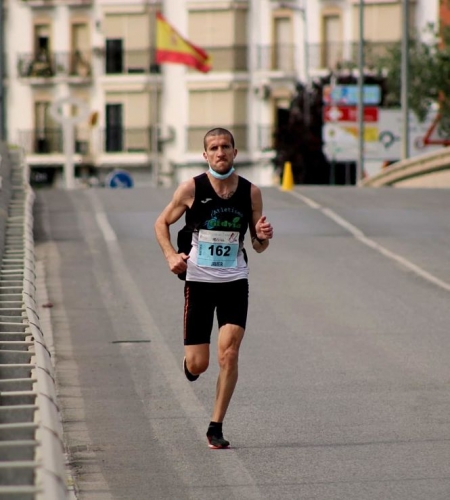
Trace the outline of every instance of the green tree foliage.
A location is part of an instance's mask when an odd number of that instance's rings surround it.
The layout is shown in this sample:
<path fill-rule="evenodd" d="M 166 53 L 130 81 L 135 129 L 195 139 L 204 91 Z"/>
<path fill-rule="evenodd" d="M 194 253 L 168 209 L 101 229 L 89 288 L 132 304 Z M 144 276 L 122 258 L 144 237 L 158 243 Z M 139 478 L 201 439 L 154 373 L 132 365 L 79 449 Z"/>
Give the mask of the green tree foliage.
<path fill-rule="evenodd" d="M 424 121 L 433 105 L 438 104 L 441 117 L 439 127 L 441 132 L 447 136 L 450 135 L 450 27 L 443 28 L 439 34 L 433 25 L 429 25 L 426 31 L 426 41 L 419 37 L 412 38 L 409 43 L 409 105 L 420 121 Z M 387 51 L 387 55 L 378 59 L 375 64 L 379 71 L 386 74 L 386 82 L 387 92 L 386 101 L 389 106 L 399 106 L 401 99 L 401 62 L 402 56 L 401 41 L 392 45 Z"/>

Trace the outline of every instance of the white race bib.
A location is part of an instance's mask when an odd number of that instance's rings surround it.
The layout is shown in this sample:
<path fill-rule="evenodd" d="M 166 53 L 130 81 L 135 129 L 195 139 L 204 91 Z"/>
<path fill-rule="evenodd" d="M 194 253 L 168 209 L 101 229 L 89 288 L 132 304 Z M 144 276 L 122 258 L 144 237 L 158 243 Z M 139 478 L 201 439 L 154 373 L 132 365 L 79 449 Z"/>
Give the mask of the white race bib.
<path fill-rule="evenodd" d="M 237 267 L 237 256 L 239 248 L 239 237 L 240 233 L 237 231 L 213 231 L 203 229 L 199 231 L 198 242 L 197 265 L 201 267 L 228 268 Z"/>

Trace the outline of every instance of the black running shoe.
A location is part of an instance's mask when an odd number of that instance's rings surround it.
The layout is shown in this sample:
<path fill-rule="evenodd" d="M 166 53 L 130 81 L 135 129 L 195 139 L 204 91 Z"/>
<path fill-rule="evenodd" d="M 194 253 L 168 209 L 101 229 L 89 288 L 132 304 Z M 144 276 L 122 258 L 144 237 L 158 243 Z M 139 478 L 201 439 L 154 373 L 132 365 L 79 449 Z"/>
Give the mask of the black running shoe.
<path fill-rule="evenodd" d="M 191 382 L 196 381 L 199 377 L 199 375 L 195 375 L 188 371 L 186 364 L 186 359 L 184 356 L 183 363 L 183 368 L 186 378 Z"/>
<path fill-rule="evenodd" d="M 217 435 L 218 434 L 208 435 L 207 433 L 208 444 L 209 448 L 214 449 L 226 449 L 230 447 L 230 442 L 225 439 L 224 440 L 223 434 Z"/>

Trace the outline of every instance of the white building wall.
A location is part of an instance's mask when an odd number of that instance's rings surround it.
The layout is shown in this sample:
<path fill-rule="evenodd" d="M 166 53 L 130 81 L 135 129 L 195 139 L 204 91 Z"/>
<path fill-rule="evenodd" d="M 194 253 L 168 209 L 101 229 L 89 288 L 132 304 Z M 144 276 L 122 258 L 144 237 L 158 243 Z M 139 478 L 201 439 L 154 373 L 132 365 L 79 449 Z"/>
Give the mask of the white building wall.
<path fill-rule="evenodd" d="M 440 0 L 421 0 L 417 2 L 416 13 L 416 26 L 420 34 L 423 30 L 429 23 L 436 25 L 434 26 L 438 28 L 439 20 Z"/>
<path fill-rule="evenodd" d="M 21 0 L 9 0 L 6 14 L 5 37 L 7 56 L 7 127 L 10 142 L 18 142 L 18 130 L 32 130 L 34 125 L 33 94 L 40 89 L 17 77 L 17 60 L 20 53 L 33 53 L 33 17 L 44 13 L 53 18 L 53 50 L 60 52 L 71 51 L 70 28 L 71 8 L 59 2 L 49 9 L 34 9 Z M 162 68 L 162 96 L 160 116 L 164 131 L 169 126 L 175 129 L 175 140 L 164 145 L 164 156 L 160 158 L 162 171 L 168 172 L 173 164 L 201 162 L 201 155 L 186 153 L 189 95 L 189 86 L 199 81 L 233 81 L 236 75 L 201 74 L 189 71 L 182 65 L 164 64 Z M 255 162 L 268 162 L 271 155 L 260 152 L 257 146 L 258 126 L 272 124 L 274 116 L 273 102 L 269 99 L 262 99 L 257 90 L 268 81 L 268 75 L 256 70 L 257 47 L 261 45 L 268 46 L 272 43 L 272 10 L 282 5 L 273 0 L 248 0 L 248 35 L 250 62 L 249 72 L 241 78 L 249 84 L 248 100 L 249 150 L 247 157 L 240 155 L 240 158 Z M 303 9 L 306 5 L 306 16 L 308 44 L 321 44 L 321 13 L 326 6 L 336 6 L 342 8 L 343 40 L 352 43 L 353 23 L 352 11 L 354 3 L 350 0 L 291 0 L 285 4 L 294 5 L 294 41 L 297 47 L 296 74 L 298 79 L 305 79 L 303 53 L 305 38 Z M 94 79 L 92 84 L 82 87 L 91 96 L 90 109 L 99 113 L 99 121 L 92 131 L 93 137 L 99 138 L 99 131 L 105 127 L 105 98 L 104 55 L 94 55 L 92 61 Z M 77 8 L 81 12 L 88 12 L 91 20 L 91 37 L 93 49 L 104 47 L 105 40 L 102 28 L 102 8 L 124 5 L 141 7 L 149 3 L 143 0 L 95 0 L 90 8 Z M 181 8 L 188 4 L 179 0 L 163 0 L 162 11 L 168 20 L 182 34 L 187 36 L 188 16 L 187 8 Z M 439 17 L 439 0 L 416 0 L 416 18 L 418 29 L 422 29 L 429 22 L 436 23 Z M 66 82 L 43 87 L 57 97 L 64 97 L 70 93 L 72 86 Z M 124 79 L 132 77 L 124 75 Z"/>
<path fill-rule="evenodd" d="M 299 0 L 300 4 L 306 3 L 306 10 L 307 32 L 308 43 L 313 44 L 319 44 L 321 40 L 320 18 L 323 7 L 327 5 L 326 1 L 324 2 L 316 0 Z M 332 5 L 336 5 L 340 6 L 341 4 L 346 3 L 342 1 L 332 2 Z"/>
<path fill-rule="evenodd" d="M 18 143 L 19 138 L 17 132 L 21 129 L 33 129 L 34 112 L 32 105 L 32 97 L 30 85 L 22 84 L 18 81 L 18 74 L 17 67 L 18 55 L 22 53 L 29 53 L 32 45 L 33 38 L 33 34 L 31 30 L 24 30 L 23 26 L 31 26 L 31 20 L 32 18 L 30 10 L 23 2 L 13 1 L 8 3 L 8 9 L 5 14 L 5 33 L 4 37 L 7 55 L 6 60 L 7 67 L 6 70 L 7 75 L 6 88 L 6 126 L 9 142 Z"/>
<path fill-rule="evenodd" d="M 178 64 L 163 64 L 161 67 L 163 78 L 163 87 L 161 107 L 161 116 L 163 124 L 174 128 L 175 132 L 175 140 L 165 145 L 165 157 L 163 168 L 168 169 L 171 164 L 178 164 L 183 163 L 187 142 L 187 132 L 186 128 L 188 121 L 188 93 L 187 86 L 188 76 L 186 67 Z M 188 16 L 187 9 L 181 9 L 178 2 L 170 1 L 166 1 L 162 12 L 165 17 L 183 36 L 187 36 L 187 32 Z"/>

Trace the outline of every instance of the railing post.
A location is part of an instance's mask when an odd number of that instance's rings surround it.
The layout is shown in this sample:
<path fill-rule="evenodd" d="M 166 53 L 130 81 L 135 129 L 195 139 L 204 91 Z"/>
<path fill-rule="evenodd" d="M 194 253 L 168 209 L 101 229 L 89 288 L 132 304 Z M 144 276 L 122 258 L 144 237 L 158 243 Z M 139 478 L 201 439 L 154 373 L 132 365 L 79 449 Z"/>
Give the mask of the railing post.
<path fill-rule="evenodd" d="M 2 142 L 6 140 L 5 117 L 5 93 L 4 80 L 5 76 L 4 72 L 5 68 L 5 62 L 4 58 L 5 54 L 4 45 L 4 11 L 3 0 L 0 0 L 0 141 Z"/>

